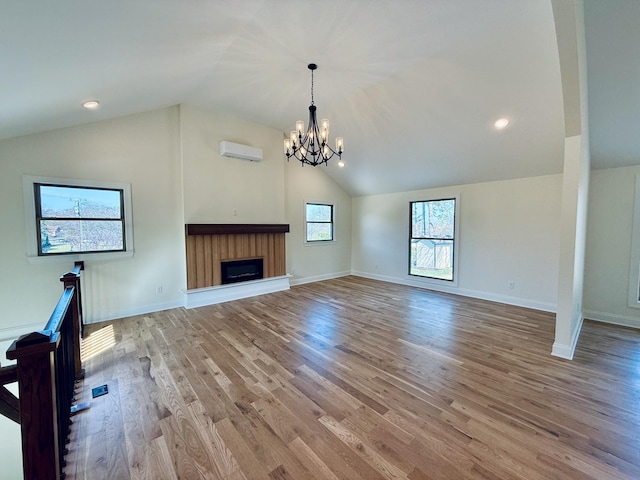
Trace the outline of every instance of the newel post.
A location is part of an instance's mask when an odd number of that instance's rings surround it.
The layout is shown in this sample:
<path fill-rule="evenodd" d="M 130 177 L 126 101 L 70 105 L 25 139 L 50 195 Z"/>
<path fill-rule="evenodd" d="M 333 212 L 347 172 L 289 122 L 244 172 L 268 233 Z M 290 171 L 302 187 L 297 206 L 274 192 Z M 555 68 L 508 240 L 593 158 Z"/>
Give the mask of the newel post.
<path fill-rule="evenodd" d="M 84 262 L 80 261 L 75 263 L 74 270 L 65 274 L 60 277 L 60 281 L 63 282 L 64 288 L 70 286 L 74 287 L 74 294 L 71 306 L 73 329 L 74 372 L 76 380 L 84 377 L 81 361 L 80 343 L 80 339 L 83 333 L 82 305 L 81 300 L 80 271 L 84 269 Z"/>
<path fill-rule="evenodd" d="M 56 390 L 54 353 L 60 341 L 60 333 L 45 330 L 26 335 L 13 342 L 6 353 L 7 359 L 17 360 L 17 373 L 19 389 L 20 418 L 22 437 L 24 479 L 58 479 L 60 471 L 58 440 Z"/>

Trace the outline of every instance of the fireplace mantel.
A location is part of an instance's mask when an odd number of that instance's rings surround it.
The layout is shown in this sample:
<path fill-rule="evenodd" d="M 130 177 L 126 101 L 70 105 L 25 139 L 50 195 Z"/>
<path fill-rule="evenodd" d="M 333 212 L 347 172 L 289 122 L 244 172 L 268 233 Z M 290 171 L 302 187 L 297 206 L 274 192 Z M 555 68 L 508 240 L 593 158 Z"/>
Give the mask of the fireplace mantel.
<path fill-rule="evenodd" d="M 290 231 L 289 224 L 185 224 L 186 236 L 201 235 L 213 235 L 236 234 L 281 233 L 287 233 Z"/>

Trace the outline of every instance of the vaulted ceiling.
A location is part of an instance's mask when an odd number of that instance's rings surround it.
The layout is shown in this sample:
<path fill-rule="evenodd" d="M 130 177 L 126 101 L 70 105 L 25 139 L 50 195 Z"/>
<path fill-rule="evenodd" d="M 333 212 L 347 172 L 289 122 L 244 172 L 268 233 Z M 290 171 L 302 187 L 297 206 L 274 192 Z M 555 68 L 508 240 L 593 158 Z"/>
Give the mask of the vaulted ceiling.
<path fill-rule="evenodd" d="M 270 126 L 288 134 L 298 118 L 306 121 L 311 89 L 307 63 L 316 62 L 314 94 L 319 115 L 332 121 L 331 137 L 345 137 L 344 169 L 332 161 L 325 171 L 354 196 L 558 173 L 562 171 L 564 128 L 560 67 L 551 0 L 325 0 L 321 2 L 302 0 L 135 0 L 96 1 L 58 0 L 54 2 L 3 2 L 0 18 L 0 139 L 187 103 Z M 639 109 L 640 103 L 640 2 L 636 0 L 585 0 L 592 163 L 595 169 L 640 163 Z M 81 108 L 82 101 L 99 99 L 101 108 L 92 112 Z M 492 125 L 501 116 L 511 120 L 507 128 L 498 132 Z"/>

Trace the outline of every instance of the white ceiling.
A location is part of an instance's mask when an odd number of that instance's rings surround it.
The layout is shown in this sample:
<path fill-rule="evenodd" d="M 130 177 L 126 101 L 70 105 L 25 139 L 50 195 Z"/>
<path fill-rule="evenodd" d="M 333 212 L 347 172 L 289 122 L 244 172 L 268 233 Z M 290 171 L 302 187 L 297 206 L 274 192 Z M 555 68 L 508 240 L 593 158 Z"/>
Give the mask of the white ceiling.
<path fill-rule="evenodd" d="M 590 128 L 590 143 L 593 168 L 599 169 L 618 166 L 640 165 L 640 0 L 585 0 L 585 16 L 588 76 Z"/>
<path fill-rule="evenodd" d="M 289 132 L 297 119 L 307 120 L 310 90 L 309 62 L 317 63 L 314 94 L 319 116 L 332 121 L 331 137 L 344 136 L 346 168 L 339 169 L 334 161 L 324 170 L 354 196 L 549 174 L 561 173 L 564 135 L 562 95 L 557 43 L 550 0 L 241 0 L 89 0 L 19 1 L 3 1 L 0 18 L 0 138 L 6 138 L 184 103 L 234 115 Z M 640 5 L 637 0 L 586 0 L 589 59 L 589 84 L 598 92 L 591 97 L 594 166 L 601 168 L 624 162 L 638 163 L 637 110 L 615 94 L 621 75 L 635 78 L 628 97 L 640 105 L 640 53 L 637 29 Z M 634 65 L 626 65 L 609 54 L 621 40 Z M 637 121 L 621 130 L 609 115 L 614 104 L 620 117 Z M 492 123 L 503 115 L 512 121 L 507 129 L 496 132 Z M 102 102 L 98 111 L 87 111 L 79 105 L 89 98 Z M 609 7 L 615 2 L 625 7 L 618 12 Z M 617 22 L 627 26 L 618 36 Z"/>

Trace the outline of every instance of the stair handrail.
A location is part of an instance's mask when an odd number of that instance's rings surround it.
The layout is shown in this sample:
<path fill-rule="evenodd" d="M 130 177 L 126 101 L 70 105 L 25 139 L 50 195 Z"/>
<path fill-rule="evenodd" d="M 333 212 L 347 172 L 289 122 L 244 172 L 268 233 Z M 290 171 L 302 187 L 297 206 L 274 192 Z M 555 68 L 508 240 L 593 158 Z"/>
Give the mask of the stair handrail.
<path fill-rule="evenodd" d="M 0 369 L 0 379 L 17 380 L 19 392 L 17 410 L 18 420 L 21 426 L 24 478 L 28 480 L 35 479 L 48 479 L 59 480 L 64 478 L 65 441 L 70 431 L 71 409 L 76 381 L 84 377 L 80 352 L 80 340 L 83 330 L 80 279 L 80 273 L 84 268 L 84 262 L 75 262 L 74 270 L 59 277 L 64 286 L 63 292 L 43 330 L 31 332 L 15 340 L 6 352 L 7 359 L 16 360 L 16 365 Z M 5 402 L 13 407 L 2 407 L 15 418 L 15 402 L 10 398 Z M 2 385 L 0 399 L 6 393 L 13 397 Z"/>

